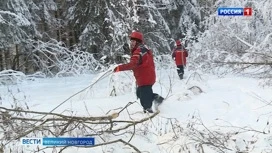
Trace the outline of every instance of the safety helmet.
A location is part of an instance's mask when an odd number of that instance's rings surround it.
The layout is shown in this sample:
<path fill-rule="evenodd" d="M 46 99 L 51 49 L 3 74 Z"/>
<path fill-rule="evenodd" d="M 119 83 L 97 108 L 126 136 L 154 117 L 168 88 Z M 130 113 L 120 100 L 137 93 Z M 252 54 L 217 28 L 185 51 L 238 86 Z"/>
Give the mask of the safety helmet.
<path fill-rule="evenodd" d="M 141 42 L 143 41 L 143 34 L 142 33 L 137 31 L 133 31 L 130 36 L 130 39 L 135 39 Z"/>
<path fill-rule="evenodd" d="M 176 46 L 181 46 L 181 41 L 180 40 L 176 40 Z"/>

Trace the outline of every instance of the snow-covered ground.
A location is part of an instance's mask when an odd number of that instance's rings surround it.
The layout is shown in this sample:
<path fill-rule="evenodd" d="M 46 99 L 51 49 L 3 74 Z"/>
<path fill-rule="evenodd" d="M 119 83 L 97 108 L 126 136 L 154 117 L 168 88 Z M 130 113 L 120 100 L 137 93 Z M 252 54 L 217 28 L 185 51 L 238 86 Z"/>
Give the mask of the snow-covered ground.
<path fill-rule="evenodd" d="M 255 79 L 231 76 L 220 78 L 210 75 L 187 71 L 184 80 L 179 80 L 175 69 L 157 70 L 157 82 L 153 87 L 153 91 L 167 98 L 160 107 L 160 113 L 153 118 L 136 126 L 137 131 L 130 143 L 136 147 L 142 152 L 160 153 L 173 152 L 171 153 L 184 152 L 203 152 L 207 153 L 220 152 L 233 152 L 243 151 L 253 153 L 268 152 L 272 152 L 272 138 L 270 132 L 271 128 L 272 112 L 272 88 L 264 87 L 259 86 L 259 81 Z M 14 96 L 18 105 L 27 106 L 32 110 L 47 112 L 54 110 L 55 113 L 72 114 L 76 116 L 104 116 L 108 111 L 124 107 L 130 102 L 137 101 L 128 107 L 128 112 L 121 113 L 115 120 L 127 119 L 131 119 L 139 120 L 150 115 L 142 113 L 142 109 L 139 102 L 136 97 L 135 92 L 135 81 L 131 72 L 127 71 L 118 73 L 106 75 L 106 77 L 99 77 L 102 75 L 84 75 L 76 77 L 37 79 L 33 81 L 24 81 L 16 85 L 6 85 L 0 86 L 0 95 L 1 97 L 0 106 L 10 108 L 14 103 Z M 116 143 L 105 146 L 93 148 L 78 148 L 74 147 L 68 148 L 64 151 L 65 153 L 76 152 L 84 153 L 91 152 L 131 152 L 136 151 L 121 143 Z M 131 137 L 127 134 L 123 135 L 112 135 L 104 136 L 109 140 L 114 140 L 120 138 L 127 142 Z M 95 136 L 96 144 L 101 143 L 101 139 Z M 24 146 L 22 149 L 26 152 L 32 147 Z M 220 150 L 213 149 L 219 146 L 224 149 Z M 52 152 L 52 149 L 48 149 L 44 152 Z M 64 103 L 56 109 L 55 108 L 64 101 Z M 134 130 L 132 127 L 126 130 Z"/>

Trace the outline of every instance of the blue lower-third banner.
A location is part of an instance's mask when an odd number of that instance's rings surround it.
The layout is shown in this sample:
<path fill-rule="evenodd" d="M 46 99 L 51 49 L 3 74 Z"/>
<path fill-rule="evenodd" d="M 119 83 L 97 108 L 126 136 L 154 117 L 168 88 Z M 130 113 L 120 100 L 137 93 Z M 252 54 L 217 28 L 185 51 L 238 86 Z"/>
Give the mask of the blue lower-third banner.
<path fill-rule="evenodd" d="M 82 138 L 66 137 L 47 137 L 42 139 L 42 145 L 47 146 L 91 146 L 95 144 L 94 138 L 84 137 L 86 138 Z"/>

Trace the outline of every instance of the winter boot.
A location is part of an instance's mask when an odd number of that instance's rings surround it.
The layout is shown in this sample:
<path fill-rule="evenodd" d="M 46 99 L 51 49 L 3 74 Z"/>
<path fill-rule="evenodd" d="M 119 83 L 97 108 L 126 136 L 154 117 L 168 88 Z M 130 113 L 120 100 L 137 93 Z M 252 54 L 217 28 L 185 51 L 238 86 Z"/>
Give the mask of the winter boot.
<path fill-rule="evenodd" d="M 183 78 L 183 74 L 180 74 L 179 76 L 181 81 Z"/>
<path fill-rule="evenodd" d="M 154 98 L 155 102 L 159 104 L 161 104 L 163 102 L 164 98 L 159 95 L 155 95 Z"/>
<path fill-rule="evenodd" d="M 144 109 L 144 113 L 148 113 L 146 112 L 150 113 L 154 113 L 152 109 L 150 108 L 146 108 L 148 109 Z"/>

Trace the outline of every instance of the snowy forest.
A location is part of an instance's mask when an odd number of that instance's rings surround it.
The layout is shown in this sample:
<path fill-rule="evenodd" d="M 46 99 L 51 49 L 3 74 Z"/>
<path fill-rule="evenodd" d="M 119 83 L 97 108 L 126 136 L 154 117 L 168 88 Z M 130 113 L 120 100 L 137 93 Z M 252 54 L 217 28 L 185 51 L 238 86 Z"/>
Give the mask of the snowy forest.
<path fill-rule="evenodd" d="M 37 74 L 45 76 L 66 76 L 99 71 L 103 70 L 112 64 L 122 62 L 124 53 L 123 44 L 129 41 L 128 36 L 132 30 L 139 30 L 144 33 L 145 42 L 154 52 L 157 62 L 163 61 L 170 54 L 176 39 L 181 39 L 190 54 L 189 68 L 216 73 L 231 73 L 242 72 L 260 78 L 271 79 L 271 37 L 272 33 L 271 22 L 271 2 L 263 0 L 245 1 L 195 0 L 126 0 L 120 1 L 108 0 L 104 1 L 66 0 L 41 0 L 37 1 L 27 0 L 2 0 L 0 9 L 1 39 L 0 69 L 4 74 L 12 72 L 7 70 L 19 71 L 25 74 Z M 245 6 L 253 8 L 253 17 L 225 17 L 217 16 L 217 8 L 221 6 Z M 219 71 L 222 67 L 227 67 L 228 72 Z"/>
<path fill-rule="evenodd" d="M 164 69 L 173 68 L 171 55 L 177 39 L 180 39 L 189 53 L 187 69 L 196 74 L 210 74 L 221 77 L 232 75 L 258 79 L 261 87 L 272 87 L 272 1 L 268 0 L 0 0 L 0 86 L 14 85 L 24 80 L 29 80 L 37 78 L 62 78 L 89 74 L 93 75 L 103 73 L 113 66 L 127 61 L 130 54 L 123 49 L 123 45 L 129 42 L 129 34 L 134 30 L 140 30 L 144 35 L 144 43 L 153 51 L 156 69 Z M 34 128 L 28 131 L 24 128 L 16 133 L 14 129 L 20 129 L 20 122 L 26 122 L 29 126 L 36 123 L 52 126 L 54 130 L 48 129 L 49 133 L 55 136 L 74 130 L 89 131 L 89 127 L 93 127 L 94 122 L 106 126 L 96 131 L 95 135 L 101 138 L 104 142 L 99 146 L 113 144 L 119 141 L 133 150 L 132 152 L 142 152 L 130 142 L 135 133 L 135 128 L 133 135 L 129 141 L 124 141 L 121 135 L 119 140 L 106 141 L 111 132 L 122 132 L 134 126 L 127 119 L 125 128 L 119 127 L 113 131 L 114 125 L 120 123 L 113 121 L 133 103 L 129 103 L 116 114 L 102 116 L 100 115 L 87 118 L 60 113 L 32 111 L 17 105 L 16 94 L 8 89 L 9 96 L 15 101 L 14 107 L 4 107 L 4 94 L 0 93 L 0 147 L 0 153 L 9 150 L 13 152 L 10 146 L 6 147 L 5 143 L 12 146 L 12 141 L 24 136 L 37 136 L 39 132 L 44 133 Z M 242 149 L 236 146 L 228 146 L 229 137 L 243 131 L 265 134 L 270 133 L 271 125 L 271 101 L 262 100 L 269 108 L 265 132 L 254 130 L 250 128 L 240 128 L 236 131 L 221 133 L 213 132 L 206 128 L 200 118 L 194 118 L 190 119 L 191 130 L 186 136 L 194 134 L 193 147 L 186 147 L 178 151 L 184 153 L 190 152 L 201 153 L 208 152 L 204 146 L 211 146 L 213 151 L 222 153 L 227 152 L 244 152 L 248 153 L 255 148 L 255 142 L 249 141 L 246 149 Z M 251 16 L 218 16 L 218 7 L 251 7 L 253 12 Z M 158 122 L 171 123 L 171 127 L 176 137 L 179 133 L 181 128 L 172 117 Z M 133 124 L 141 124 L 155 117 L 159 113 L 155 113 L 148 118 L 143 118 Z M 39 115 L 48 116 L 47 120 L 27 118 Z M 123 81 L 122 88 L 132 88 L 130 83 Z M 205 128 L 203 133 L 192 125 L 199 125 Z M 54 150 L 50 152 L 65 152 L 66 146 L 57 151 Z M 5 124 L 12 115 L 15 121 Z M 70 127 L 70 122 L 76 122 L 77 126 Z M 59 124 L 64 130 L 54 128 Z M 68 98 L 57 107 L 72 99 Z M 35 148 L 33 152 L 39 152 L 40 148 Z M 267 149 L 264 153 L 272 152 L 272 149 Z M 124 132 L 125 137 L 132 133 Z M 10 129 L 8 133 L 1 130 Z M 170 80 L 170 88 L 174 86 Z M 198 87 L 202 93 L 203 88 Z M 23 135 L 20 131 L 26 131 Z M 268 140 L 271 142 L 271 135 Z M 57 121 L 55 117 L 59 117 Z"/>

